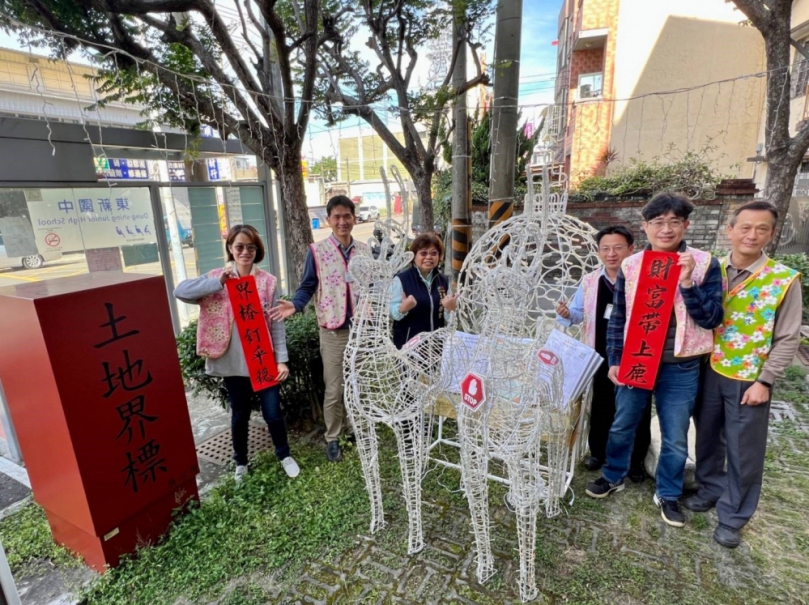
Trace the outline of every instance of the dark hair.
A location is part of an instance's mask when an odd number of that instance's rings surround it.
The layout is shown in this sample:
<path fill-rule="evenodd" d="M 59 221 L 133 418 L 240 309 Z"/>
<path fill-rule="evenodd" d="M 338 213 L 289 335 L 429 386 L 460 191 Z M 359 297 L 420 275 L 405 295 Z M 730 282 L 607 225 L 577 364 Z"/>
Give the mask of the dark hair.
<path fill-rule="evenodd" d="M 671 212 L 676 216 L 683 219 L 687 219 L 694 208 L 693 204 L 684 195 L 676 193 L 659 193 L 652 198 L 641 211 L 644 220 L 648 222 L 653 219 Z"/>
<path fill-rule="evenodd" d="M 338 206 L 342 206 L 350 210 L 351 214 L 355 216 L 355 204 L 351 199 L 344 195 L 336 195 L 329 199 L 326 206 L 327 216 L 331 216 L 332 211 Z"/>
<path fill-rule="evenodd" d="M 628 245 L 631 246 L 634 244 L 634 237 L 630 230 L 621 225 L 615 225 L 606 227 L 600 230 L 595 236 L 596 243 L 599 245 L 602 238 L 607 235 L 620 235 L 624 237 Z"/>
<path fill-rule="evenodd" d="M 769 211 L 773 217 L 773 225 L 777 223 L 779 213 L 776 207 L 770 202 L 763 200 L 759 200 L 746 203 L 737 208 L 732 214 L 730 220 L 730 225 L 735 226 L 738 217 L 744 210 L 761 211 Z"/>
<path fill-rule="evenodd" d="M 415 256 L 420 250 L 434 247 L 439 251 L 439 256 L 443 258 L 444 250 L 444 246 L 442 240 L 433 232 L 429 232 L 418 235 L 412 242 L 410 246 L 410 250 Z"/>
<path fill-rule="evenodd" d="M 258 264 L 263 260 L 265 253 L 265 248 L 262 240 L 258 232 L 253 226 L 244 224 L 239 224 L 233 226 L 229 231 L 226 240 L 227 261 L 234 261 L 234 257 L 230 249 L 234 241 L 239 234 L 246 234 L 257 248 L 254 260 L 254 264 Z"/>

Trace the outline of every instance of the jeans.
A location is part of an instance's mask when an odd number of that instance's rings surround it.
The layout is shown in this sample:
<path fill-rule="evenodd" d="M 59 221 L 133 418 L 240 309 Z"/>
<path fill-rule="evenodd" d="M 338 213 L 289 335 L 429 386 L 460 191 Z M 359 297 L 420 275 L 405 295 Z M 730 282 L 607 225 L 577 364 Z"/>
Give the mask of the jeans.
<path fill-rule="evenodd" d="M 616 387 L 608 377 L 608 368 L 605 363 L 597 370 L 593 383 L 593 396 L 590 415 L 590 427 L 588 441 L 591 455 L 603 463 L 606 459 L 606 450 L 611 427 L 614 420 L 616 408 Z M 647 405 L 637 428 L 630 464 L 630 470 L 643 470 L 644 462 L 651 440 L 650 430 L 651 416 L 651 405 Z"/>
<path fill-rule="evenodd" d="M 234 453 L 233 457 L 237 465 L 246 465 L 248 461 L 248 434 L 253 392 L 250 378 L 245 377 L 233 376 L 223 378 L 229 398 L 231 407 L 231 428 Z M 290 455 L 286 426 L 280 407 L 280 384 L 262 390 L 257 393 L 260 401 L 262 414 L 268 426 L 269 432 L 275 447 L 275 453 L 279 460 L 283 460 Z"/>
<path fill-rule="evenodd" d="M 677 500 L 682 494 L 685 463 L 688 455 L 687 438 L 690 418 L 694 411 L 698 388 L 701 359 L 694 359 L 680 363 L 661 364 L 654 387 L 652 391 L 636 388 L 618 387 L 616 397 L 616 414 L 610 433 L 607 449 L 607 461 L 603 471 L 604 477 L 611 483 L 618 483 L 625 478 L 629 470 L 636 430 L 646 407 L 653 393 L 660 424 L 662 443 L 656 475 L 656 490 L 659 497 L 666 500 Z"/>

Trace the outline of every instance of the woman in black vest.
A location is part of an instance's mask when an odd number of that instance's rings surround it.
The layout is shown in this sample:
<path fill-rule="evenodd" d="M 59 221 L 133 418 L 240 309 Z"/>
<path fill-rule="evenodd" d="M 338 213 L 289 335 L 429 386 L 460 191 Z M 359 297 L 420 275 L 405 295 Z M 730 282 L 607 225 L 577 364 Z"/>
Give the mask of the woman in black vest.
<path fill-rule="evenodd" d="M 443 243 L 435 233 L 424 233 L 415 238 L 410 248 L 414 255 L 413 266 L 397 274 L 391 286 L 390 312 L 393 319 L 393 338 L 395 346 L 399 348 L 419 333 L 435 330 L 445 325 L 445 312 L 455 311 L 457 304 L 457 296 L 452 294 L 449 280 L 438 272 L 443 253 Z"/>

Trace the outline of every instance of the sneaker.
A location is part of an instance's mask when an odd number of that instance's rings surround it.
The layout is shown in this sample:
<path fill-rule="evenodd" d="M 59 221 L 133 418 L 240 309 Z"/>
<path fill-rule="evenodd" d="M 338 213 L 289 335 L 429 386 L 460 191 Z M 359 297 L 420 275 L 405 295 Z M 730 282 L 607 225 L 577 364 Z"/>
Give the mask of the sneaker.
<path fill-rule="evenodd" d="M 681 512 L 678 500 L 664 500 L 655 493 L 654 500 L 655 505 L 661 508 L 661 516 L 665 523 L 674 527 L 683 527 L 685 523 L 685 515 Z"/>
<path fill-rule="evenodd" d="M 587 485 L 586 492 L 587 495 L 594 498 L 604 498 L 610 495 L 611 493 L 623 491 L 625 486 L 623 480 L 619 483 L 615 484 L 611 483 L 602 476 Z"/>
<path fill-rule="evenodd" d="M 740 534 L 740 530 L 719 524 L 716 528 L 712 538 L 723 547 L 731 549 L 738 547 L 741 541 Z"/>
<path fill-rule="evenodd" d="M 704 513 L 715 507 L 716 503 L 704 499 L 695 494 L 686 499 L 683 504 L 686 508 L 695 512 Z"/>
<path fill-rule="evenodd" d="M 600 469 L 603 465 L 602 461 L 597 458 L 593 456 L 589 456 L 584 462 L 584 465 L 587 470 L 594 471 Z"/>
<path fill-rule="evenodd" d="M 288 477 L 293 478 L 297 477 L 300 472 L 300 468 L 296 461 L 290 456 L 288 456 L 281 461 L 283 468 Z"/>
<path fill-rule="evenodd" d="M 342 455 L 338 441 L 329 441 L 327 445 L 327 459 L 331 462 L 338 462 L 342 459 Z"/>
<path fill-rule="evenodd" d="M 236 483 L 240 483 L 247 474 L 248 472 L 248 465 L 237 465 L 235 472 L 235 479 Z"/>

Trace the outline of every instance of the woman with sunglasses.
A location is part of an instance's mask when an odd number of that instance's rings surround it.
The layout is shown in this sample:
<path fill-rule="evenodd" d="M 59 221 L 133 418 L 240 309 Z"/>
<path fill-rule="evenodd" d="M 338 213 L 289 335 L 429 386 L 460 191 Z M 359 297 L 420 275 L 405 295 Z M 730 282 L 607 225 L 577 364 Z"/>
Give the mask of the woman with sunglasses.
<path fill-rule="evenodd" d="M 231 279 L 254 275 L 268 326 L 278 370 L 277 380 L 284 381 L 289 374 L 284 322 L 272 322 L 266 311 L 279 303 L 275 277 L 256 265 L 263 260 L 265 252 L 264 245 L 256 229 L 249 225 L 236 225 L 229 230 L 226 243 L 228 265 L 224 268 L 212 270 L 203 276 L 180 283 L 173 294 L 185 303 L 201 305 L 197 336 L 197 353 L 206 359 L 206 374 L 223 378 L 230 402 L 232 436 L 237 482 L 241 481 L 248 469 L 248 433 L 252 402 L 254 394 L 242 345 L 238 332 L 234 328 L 234 315 L 225 284 Z M 278 457 L 287 475 L 293 479 L 301 470 L 290 454 L 286 427 L 280 405 L 280 384 L 256 392 Z"/>

